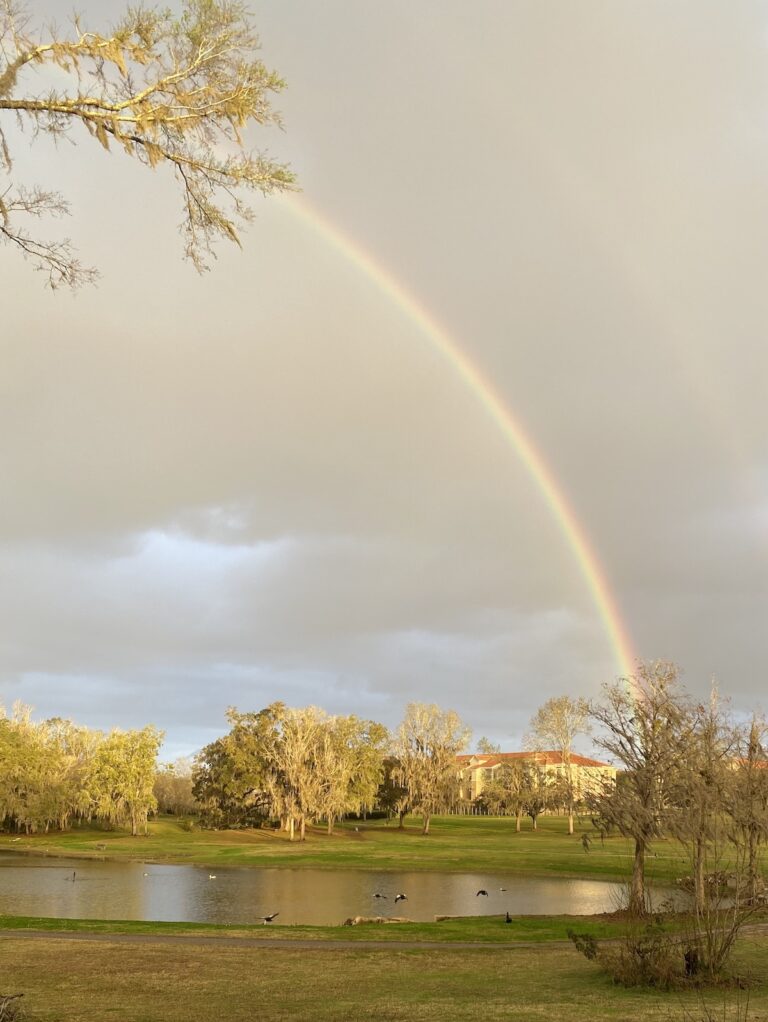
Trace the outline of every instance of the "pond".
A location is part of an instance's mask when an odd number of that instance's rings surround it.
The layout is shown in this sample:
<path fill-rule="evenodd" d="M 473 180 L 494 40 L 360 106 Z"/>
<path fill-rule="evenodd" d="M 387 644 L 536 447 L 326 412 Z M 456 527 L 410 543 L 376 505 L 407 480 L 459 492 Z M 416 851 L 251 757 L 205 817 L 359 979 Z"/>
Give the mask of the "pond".
<path fill-rule="evenodd" d="M 0 914 L 54 917 L 249 924 L 277 911 L 280 924 L 337 925 L 349 916 L 403 916 L 416 921 L 432 921 L 435 915 L 558 914 L 589 914 L 614 910 L 621 902 L 623 885 L 593 880 L 510 876 L 502 873 L 380 872 L 373 871 L 235 867 L 207 867 L 31 857 L 5 853 L 0 856 Z M 395 897 L 402 892 L 408 899 L 395 904 Z"/>

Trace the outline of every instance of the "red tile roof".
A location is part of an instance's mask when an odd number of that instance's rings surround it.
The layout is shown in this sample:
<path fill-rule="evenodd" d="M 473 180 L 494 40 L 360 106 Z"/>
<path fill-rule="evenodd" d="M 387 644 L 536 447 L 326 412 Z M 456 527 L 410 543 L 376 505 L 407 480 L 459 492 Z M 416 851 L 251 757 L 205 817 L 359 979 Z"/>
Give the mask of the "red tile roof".
<path fill-rule="evenodd" d="M 543 751 L 532 751 L 482 754 L 472 757 L 464 755 L 456 757 L 458 763 L 468 763 L 473 757 L 479 761 L 469 769 L 484 769 L 493 768 L 500 765 L 505 761 L 518 760 L 533 762 L 545 765 L 562 765 L 562 754 L 558 751 Z M 609 767 L 610 764 L 577 754 L 571 753 L 571 765 L 585 767 Z"/>

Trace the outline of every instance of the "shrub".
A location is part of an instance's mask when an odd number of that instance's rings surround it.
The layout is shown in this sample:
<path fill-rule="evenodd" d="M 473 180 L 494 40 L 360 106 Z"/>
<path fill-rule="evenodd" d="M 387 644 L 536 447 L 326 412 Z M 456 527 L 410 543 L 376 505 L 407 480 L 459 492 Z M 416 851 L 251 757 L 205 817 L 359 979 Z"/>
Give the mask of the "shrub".
<path fill-rule="evenodd" d="M 567 931 L 577 950 L 589 960 L 596 961 L 615 983 L 624 986 L 650 986 L 667 990 L 682 985 L 698 971 L 696 964 L 698 960 L 696 949 L 688 946 L 676 935 L 666 931 L 661 921 L 659 919 L 647 924 L 635 923 L 621 940 L 613 942 L 600 942 L 590 935 Z"/>

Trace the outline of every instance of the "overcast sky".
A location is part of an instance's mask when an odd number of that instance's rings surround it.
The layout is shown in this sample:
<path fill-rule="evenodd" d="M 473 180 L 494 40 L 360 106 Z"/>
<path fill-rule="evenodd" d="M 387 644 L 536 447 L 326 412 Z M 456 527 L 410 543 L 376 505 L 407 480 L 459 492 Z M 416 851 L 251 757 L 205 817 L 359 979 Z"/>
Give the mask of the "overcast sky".
<path fill-rule="evenodd" d="M 409 699 L 455 708 L 475 731 L 514 749 L 538 704 L 559 693 L 592 696 L 619 672 L 614 649 L 575 556 L 539 488 L 475 395 L 375 281 L 282 200 L 260 202 L 242 251 L 221 248 L 212 272 L 200 278 L 182 258 L 179 193 L 165 167 L 152 172 L 76 133 L 57 150 L 25 139 L 15 157 L 19 179 L 62 188 L 75 214 L 62 228 L 103 275 L 97 289 L 55 296 L 11 249 L 1 246 L 0 393 L 0 671 L 3 701 L 32 703 L 37 717 L 66 716 L 95 727 L 159 725 L 167 731 L 166 756 L 193 751 L 223 731 L 226 706 L 256 710 L 277 699 L 397 723 Z M 428 308 L 493 384 L 542 454 L 591 542 L 639 655 L 677 660 L 692 691 L 704 694 L 714 676 L 739 711 L 766 705 L 768 466 L 768 287 L 768 6 L 765 2 L 434 0 L 271 0 L 252 5 L 265 60 L 289 81 L 278 101 L 286 129 L 252 134 L 250 142 L 291 163 L 307 201 Z M 101 29 L 120 4 L 90 0 L 79 4 L 88 25 Z M 42 0 L 31 8 L 63 18 L 70 6 Z"/>

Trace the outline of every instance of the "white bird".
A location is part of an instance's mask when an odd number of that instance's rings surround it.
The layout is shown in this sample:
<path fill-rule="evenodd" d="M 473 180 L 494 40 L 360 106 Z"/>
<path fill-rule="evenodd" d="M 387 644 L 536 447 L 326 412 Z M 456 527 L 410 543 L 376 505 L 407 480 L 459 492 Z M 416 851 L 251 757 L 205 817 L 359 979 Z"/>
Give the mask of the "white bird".
<path fill-rule="evenodd" d="M 209 874 L 208 877 L 209 880 L 212 880 L 217 878 L 217 876 L 212 874 Z"/>

